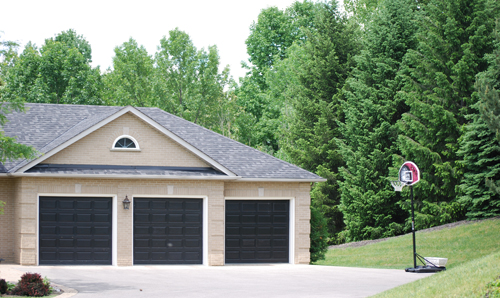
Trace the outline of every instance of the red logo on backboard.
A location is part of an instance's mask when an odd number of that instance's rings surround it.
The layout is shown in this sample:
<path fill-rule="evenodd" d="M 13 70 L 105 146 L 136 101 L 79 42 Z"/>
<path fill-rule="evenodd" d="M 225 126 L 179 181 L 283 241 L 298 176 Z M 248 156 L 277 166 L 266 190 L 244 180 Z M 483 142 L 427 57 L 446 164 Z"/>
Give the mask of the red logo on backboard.
<path fill-rule="evenodd" d="M 416 183 L 420 180 L 420 172 L 418 168 L 415 163 L 409 161 L 404 163 L 401 167 L 399 171 L 399 180 L 407 185 L 412 185 Z"/>

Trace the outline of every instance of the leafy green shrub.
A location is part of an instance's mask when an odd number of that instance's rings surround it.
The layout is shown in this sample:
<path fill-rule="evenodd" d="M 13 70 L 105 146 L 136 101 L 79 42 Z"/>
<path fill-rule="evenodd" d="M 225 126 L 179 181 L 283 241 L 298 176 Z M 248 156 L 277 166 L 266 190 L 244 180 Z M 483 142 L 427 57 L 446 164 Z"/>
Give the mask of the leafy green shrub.
<path fill-rule="evenodd" d="M 491 298 L 500 298 L 500 275 L 498 278 L 491 282 L 487 284 L 486 288 L 486 292 L 484 296 L 484 297 Z"/>
<path fill-rule="evenodd" d="M 3 279 L 0 279 L 0 294 L 5 294 L 7 292 L 8 288 L 7 282 Z"/>
<path fill-rule="evenodd" d="M 314 262 L 318 260 L 323 260 L 328 247 L 327 241 L 329 236 L 327 227 L 328 223 L 325 215 L 314 207 L 311 207 L 311 234 L 310 238 L 311 240 L 310 248 L 310 252 L 311 262 Z"/>
<path fill-rule="evenodd" d="M 25 296 L 40 297 L 48 295 L 50 292 L 50 287 L 45 283 L 40 274 L 36 273 L 25 273 L 21 278 L 18 284 L 13 290 L 8 293 L 14 295 Z"/>

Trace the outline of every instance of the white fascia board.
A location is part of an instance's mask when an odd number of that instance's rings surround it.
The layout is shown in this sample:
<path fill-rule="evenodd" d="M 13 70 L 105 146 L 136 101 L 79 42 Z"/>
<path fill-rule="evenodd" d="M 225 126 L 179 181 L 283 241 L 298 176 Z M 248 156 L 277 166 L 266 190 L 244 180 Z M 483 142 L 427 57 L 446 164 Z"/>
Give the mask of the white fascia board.
<path fill-rule="evenodd" d="M 59 152 L 69 146 L 90 134 L 100 128 L 128 112 L 132 112 L 136 109 L 130 106 L 127 106 L 109 117 L 104 119 L 95 125 L 82 132 L 76 136 L 67 141 L 48 152 L 44 154 L 40 157 L 30 162 L 26 165 L 16 171 L 16 173 L 22 173 L 27 170 L 40 163 Z"/>
<path fill-rule="evenodd" d="M 313 179 L 302 179 L 274 178 L 242 178 L 237 180 L 239 182 L 325 182 L 328 180 L 323 178 Z"/>
<path fill-rule="evenodd" d="M 113 179 L 152 179 L 175 180 L 227 180 L 234 181 L 240 179 L 240 177 L 222 176 L 199 176 L 165 175 L 137 175 L 115 174 L 61 174 L 39 173 L 12 173 L 7 175 L 9 177 L 40 177 L 63 178 L 90 178 Z"/>
<path fill-rule="evenodd" d="M 135 108 L 132 112 L 138 117 L 152 126 L 185 148 L 222 172 L 229 176 L 236 177 L 237 175 L 230 171 L 222 165 L 204 153 L 181 138 L 165 128 L 152 119 L 148 116 L 144 114 L 140 111 Z"/>

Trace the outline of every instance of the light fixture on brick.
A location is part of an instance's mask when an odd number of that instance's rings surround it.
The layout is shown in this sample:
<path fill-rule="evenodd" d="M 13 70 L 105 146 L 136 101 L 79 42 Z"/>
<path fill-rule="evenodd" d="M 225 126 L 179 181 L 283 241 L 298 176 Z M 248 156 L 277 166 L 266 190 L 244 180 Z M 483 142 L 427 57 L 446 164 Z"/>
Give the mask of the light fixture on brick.
<path fill-rule="evenodd" d="M 130 199 L 129 201 L 127 194 L 125 198 L 123 201 L 123 206 L 125 210 L 128 210 L 130 206 Z"/>

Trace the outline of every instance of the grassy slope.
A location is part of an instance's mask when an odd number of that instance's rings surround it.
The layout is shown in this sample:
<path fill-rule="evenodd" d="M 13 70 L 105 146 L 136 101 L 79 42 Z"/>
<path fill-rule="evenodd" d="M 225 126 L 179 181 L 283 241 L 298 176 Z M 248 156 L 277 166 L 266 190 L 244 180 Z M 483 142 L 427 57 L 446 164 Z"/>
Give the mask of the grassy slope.
<path fill-rule="evenodd" d="M 459 265 L 454 268 L 408 284 L 386 291 L 375 296 L 379 298 L 396 297 L 484 297 L 486 285 L 500 275 L 500 251 L 487 256 Z"/>
<path fill-rule="evenodd" d="M 447 269 L 451 269 L 459 265 L 472 260 L 486 256 L 500 250 L 500 219 L 494 219 L 480 222 L 432 232 L 418 233 L 416 235 L 417 253 L 425 257 L 441 257 L 448 258 Z M 319 265 L 327 265 L 357 267 L 390 268 L 397 269 L 402 269 L 408 267 L 413 267 L 411 234 L 401 237 L 393 238 L 386 241 L 355 248 L 335 249 L 329 250 L 326 255 L 326 259 L 315 263 Z"/>
<path fill-rule="evenodd" d="M 417 247 L 417 252 L 423 256 L 448 258 L 447 271 L 432 275 L 428 277 L 390 290 L 379 294 L 374 297 L 484 297 L 486 285 L 500 275 L 500 219 L 493 219 L 447 229 L 423 233 L 417 233 L 416 237 Z M 381 242 L 361 247 L 329 250 L 325 260 L 315 263 L 322 265 L 327 265 L 402 269 L 408 267 L 412 267 L 412 243 L 411 234 L 402 237 L 394 238 Z"/>

